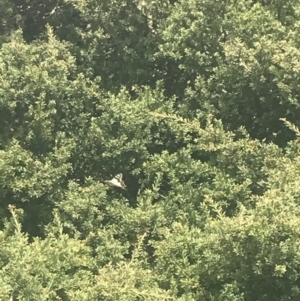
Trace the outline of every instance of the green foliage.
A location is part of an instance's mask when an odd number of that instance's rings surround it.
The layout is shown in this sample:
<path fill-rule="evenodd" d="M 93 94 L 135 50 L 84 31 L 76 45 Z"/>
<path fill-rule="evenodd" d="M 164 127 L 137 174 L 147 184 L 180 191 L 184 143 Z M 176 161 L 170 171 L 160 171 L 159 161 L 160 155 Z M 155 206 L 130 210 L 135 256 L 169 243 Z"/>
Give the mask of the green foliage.
<path fill-rule="evenodd" d="M 298 44 L 295 34 L 297 27 L 296 18 L 288 27 L 282 24 L 279 15 L 274 12 L 274 5 L 269 5 L 254 4 L 249 1 L 232 1 L 216 3 L 215 1 L 188 1 L 181 2 L 169 17 L 165 28 L 162 34 L 164 41 L 161 47 L 163 54 L 174 58 L 182 72 L 186 83 L 186 101 L 180 105 L 183 113 L 193 117 L 203 111 L 215 114 L 222 120 L 227 128 L 236 130 L 241 125 L 246 127 L 252 137 L 273 141 L 281 145 L 293 138 L 278 120 L 282 118 L 287 118 L 297 124 L 298 97 L 297 86 L 297 80 Z M 277 10 L 284 11 L 284 5 L 278 6 Z M 298 7 L 296 4 L 294 9 L 295 13 Z"/>
<path fill-rule="evenodd" d="M 297 1 L 222 1 L 200 0 L 164 1 L 114 1 L 77 0 L 40 2 L 34 1 L 0 1 L 0 300 L 103 300 L 254 301 L 299 301 L 300 222 L 299 195 L 300 146 L 299 141 L 299 18 L 300 6 Z M 116 174 L 121 174 L 127 189 L 106 185 Z"/>
<path fill-rule="evenodd" d="M 1 0 L 0 3 L 0 17 L 1 21 L 0 26 L 0 44 L 2 44 L 7 38 L 7 37 L 11 32 L 11 31 L 15 29 L 19 19 L 20 19 L 19 15 L 16 14 L 12 2 L 7 0 Z"/>

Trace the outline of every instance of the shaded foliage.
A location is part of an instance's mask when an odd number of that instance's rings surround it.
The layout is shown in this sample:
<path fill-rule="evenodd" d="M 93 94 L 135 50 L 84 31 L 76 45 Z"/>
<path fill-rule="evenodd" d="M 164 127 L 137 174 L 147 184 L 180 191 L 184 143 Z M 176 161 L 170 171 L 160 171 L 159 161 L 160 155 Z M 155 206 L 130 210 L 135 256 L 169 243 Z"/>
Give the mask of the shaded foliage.
<path fill-rule="evenodd" d="M 297 1 L 223 1 L 201 0 L 164 1 L 97 1 L 93 0 L 29 1 L 0 1 L 0 266 L 0 300 L 209 300 L 270 301 L 299 300 L 299 170 L 299 68 L 299 5 Z M 122 174 L 127 190 L 106 184 L 118 174 Z"/>

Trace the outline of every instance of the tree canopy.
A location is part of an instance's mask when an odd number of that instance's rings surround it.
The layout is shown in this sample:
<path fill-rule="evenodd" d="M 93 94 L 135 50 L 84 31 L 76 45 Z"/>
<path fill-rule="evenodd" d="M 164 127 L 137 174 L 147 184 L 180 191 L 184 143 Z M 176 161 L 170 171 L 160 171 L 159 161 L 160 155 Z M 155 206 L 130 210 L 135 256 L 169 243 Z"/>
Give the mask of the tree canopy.
<path fill-rule="evenodd" d="M 38 1 L 0 0 L 0 288 L 0 300 L 123 301 L 171 300 L 184 301 L 295 301 L 300 299 L 300 208 L 299 204 L 300 186 L 300 98 L 300 2 L 279 0 L 180 0 L 176 1 L 120 0 L 62 0 Z"/>

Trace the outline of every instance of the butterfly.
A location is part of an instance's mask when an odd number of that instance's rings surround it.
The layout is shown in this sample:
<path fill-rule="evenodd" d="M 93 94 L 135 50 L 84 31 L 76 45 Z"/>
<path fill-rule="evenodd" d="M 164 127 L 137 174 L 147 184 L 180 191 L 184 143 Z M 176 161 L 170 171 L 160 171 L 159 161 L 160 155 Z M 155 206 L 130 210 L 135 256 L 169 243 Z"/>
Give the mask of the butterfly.
<path fill-rule="evenodd" d="M 126 186 L 123 180 L 123 175 L 120 173 L 121 174 L 117 174 L 113 179 L 105 181 L 105 183 L 110 184 L 108 185 L 118 187 L 125 190 L 126 190 Z"/>

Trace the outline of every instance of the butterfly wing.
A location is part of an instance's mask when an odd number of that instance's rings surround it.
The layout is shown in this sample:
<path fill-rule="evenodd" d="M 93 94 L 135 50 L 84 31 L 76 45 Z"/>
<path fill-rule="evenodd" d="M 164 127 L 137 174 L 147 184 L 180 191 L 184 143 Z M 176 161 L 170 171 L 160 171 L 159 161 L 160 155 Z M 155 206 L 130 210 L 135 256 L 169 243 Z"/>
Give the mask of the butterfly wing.
<path fill-rule="evenodd" d="M 118 173 L 120 174 L 117 174 L 114 178 L 118 180 L 118 181 L 122 183 L 123 181 L 123 177 L 122 173 Z"/>
<path fill-rule="evenodd" d="M 126 189 L 126 186 L 123 180 L 123 176 L 120 172 L 120 174 L 118 174 L 111 180 L 106 182 L 114 186 L 116 186 L 123 189 Z"/>
<path fill-rule="evenodd" d="M 119 175 L 118 173 L 115 177 L 115 179 L 117 179 L 121 185 L 121 186 L 124 190 L 126 187 L 126 186 L 123 180 L 123 176 L 121 172 Z"/>

